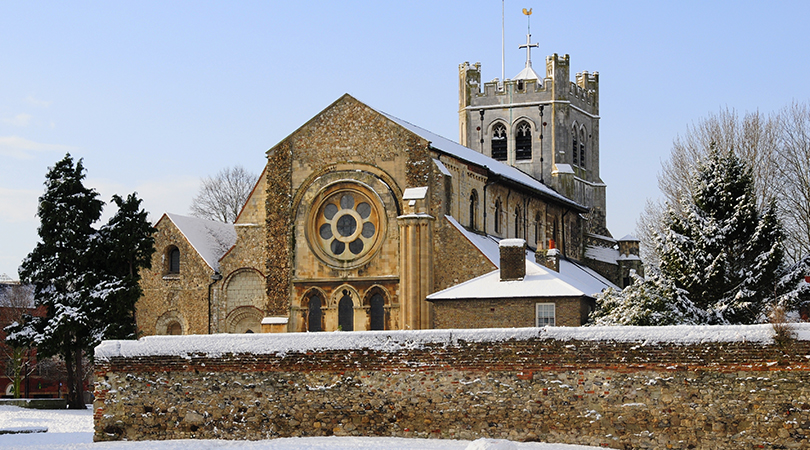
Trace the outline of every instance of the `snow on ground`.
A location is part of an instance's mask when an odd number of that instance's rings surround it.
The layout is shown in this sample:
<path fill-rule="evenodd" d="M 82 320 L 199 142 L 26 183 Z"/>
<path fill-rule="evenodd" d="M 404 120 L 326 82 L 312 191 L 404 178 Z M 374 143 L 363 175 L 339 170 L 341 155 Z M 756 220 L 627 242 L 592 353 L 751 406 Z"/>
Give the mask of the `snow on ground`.
<path fill-rule="evenodd" d="M 335 437 L 283 438 L 260 441 L 184 440 L 93 443 L 93 430 L 92 409 L 80 411 L 70 410 L 39 410 L 8 406 L 0 406 L 0 430 L 15 428 L 37 428 L 46 427 L 50 430 L 45 433 L 0 435 L 0 449 L 7 450 L 130 450 L 186 450 L 190 448 L 202 450 L 224 449 L 229 450 L 396 450 L 594 450 L 598 447 L 591 447 L 559 444 L 517 443 L 504 440 L 480 439 L 475 441 L 363 437 Z"/>

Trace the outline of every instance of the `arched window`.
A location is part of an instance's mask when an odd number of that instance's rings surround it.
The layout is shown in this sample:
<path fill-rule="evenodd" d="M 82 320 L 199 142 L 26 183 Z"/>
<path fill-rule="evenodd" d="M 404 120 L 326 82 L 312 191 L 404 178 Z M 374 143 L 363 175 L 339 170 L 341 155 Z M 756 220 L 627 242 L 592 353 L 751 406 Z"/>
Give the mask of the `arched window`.
<path fill-rule="evenodd" d="M 501 233 L 500 226 L 501 206 L 501 202 L 498 198 L 495 203 L 494 227 L 496 233 Z"/>
<path fill-rule="evenodd" d="M 473 189 L 470 196 L 469 215 L 469 224 L 470 228 L 474 230 L 477 229 L 476 224 L 476 219 L 478 207 L 478 197 L 477 190 Z"/>
<path fill-rule="evenodd" d="M 376 292 L 370 299 L 370 308 L 369 312 L 370 318 L 370 330 L 385 330 L 385 320 L 384 299 L 382 295 Z"/>
<path fill-rule="evenodd" d="M 584 128 L 580 130 L 580 144 L 579 159 L 579 163 L 580 167 L 585 168 L 586 164 L 585 165 L 586 159 L 586 141 L 585 130 Z"/>
<path fill-rule="evenodd" d="M 522 221 L 522 216 L 521 212 L 520 207 L 516 207 L 515 212 L 515 230 L 514 234 L 515 238 L 521 238 L 522 236 L 522 229 L 521 225 Z"/>
<path fill-rule="evenodd" d="M 537 213 L 535 217 L 535 245 L 537 245 L 540 241 L 541 243 L 541 231 L 542 231 L 541 227 L 542 225 L 540 213 Z"/>
<path fill-rule="evenodd" d="M 308 306 L 308 331 L 315 332 L 322 331 L 322 312 L 321 308 L 322 304 L 320 297 L 318 295 L 314 295 L 309 299 Z"/>
<path fill-rule="evenodd" d="M 572 131 L 572 143 L 573 141 L 572 150 L 572 160 L 574 165 L 579 165 L 579 160 L 578 156 L 579 150 L 578 140 L 576 128 L 575 127 Z"/>
<path fill-rule="evenodd" d="M 168 264 L 167 269 L 167 273 L 172 274 L 180 274 L 180 251 L 176 246 L 172 246 L 167 249 L 167 258 Z"/>
<path fill-rule="evenodd" d="M 338 322 L 339 326 L 342 331 L 353 331 L 353 317 L 354 313 L 353 302 L 348 290 L 343 290 L 343 296 L 340 300 L 338 306 Z"/>
<path fill-rule="evenodd" d="M 505 125 L 499 123 L 494 126 L 492 130 L 491 149 L 491 154 L 492 158 L 501 161 L 507 160 L 507 134 Z"/>
<path fill-rule="evenodd" d="M 515 158 L 518 160 L 532 159 L 532 148 L 531 127 L 529 123 L 525 121 L 521 121 L 516 128 L 515 145 Z"/>
<path fill-rule="evenodd" d="M 170 335 L 181 335 L 182 333 L 182 327 L 180 323 L 175 321 L 170 323 L 167 327 L 167 334 Z"/>

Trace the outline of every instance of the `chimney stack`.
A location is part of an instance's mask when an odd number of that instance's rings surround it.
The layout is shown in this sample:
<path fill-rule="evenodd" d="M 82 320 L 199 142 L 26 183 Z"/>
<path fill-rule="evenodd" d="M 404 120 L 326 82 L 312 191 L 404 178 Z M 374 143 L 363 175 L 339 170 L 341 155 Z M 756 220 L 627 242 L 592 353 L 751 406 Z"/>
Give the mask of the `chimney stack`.
<path fill-rule="evenodd" d="M 500 258 L 500 281 L 508 281 L 521 280 L 525 277 L 526 269 L 526 259 L 525 255 L 526 249 L 526 241 L 522 239 L 504 239 L 499 242 Z"/>
<path fill-rule="evenodd" d="M 552 238 L 549 242 L 549 247 L 545 252 L 545 257 L 543 262 L 544 266 L 559 273 L 559 265 L 560 253 L 558 249 L 556 249 L 555 241 Z"/>

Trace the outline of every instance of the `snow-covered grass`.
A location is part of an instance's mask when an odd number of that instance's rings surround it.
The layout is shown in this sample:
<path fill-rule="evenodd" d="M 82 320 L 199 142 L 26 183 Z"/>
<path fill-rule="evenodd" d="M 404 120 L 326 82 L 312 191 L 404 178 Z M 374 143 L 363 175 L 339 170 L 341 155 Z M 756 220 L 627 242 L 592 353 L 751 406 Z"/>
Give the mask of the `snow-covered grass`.
<path fill-rule="evenodd" d="M 204 450 L 212 449 L 245 450 L 375 450 L 383 449 L 396 450 L 594 450 L 598 447 L 591 447 L 559 444 L 517 443 L 504 440 L 480 439 L 475 441 L 363 437 L 282 438 L 262 441 L 189 440 L 92 443 L 93 423 L 91 409 L 81 411 L 61 410 L 38 410 L 9 406 L 0 406 L 0 430 L 14 428 L 49 428 L 47 433 L 0 435 L 0 449 L 7 450 L 17 449 L 30 450 L 123 450 L 127 449 L 148 450 L 186 450 L 190 448 Z"/>

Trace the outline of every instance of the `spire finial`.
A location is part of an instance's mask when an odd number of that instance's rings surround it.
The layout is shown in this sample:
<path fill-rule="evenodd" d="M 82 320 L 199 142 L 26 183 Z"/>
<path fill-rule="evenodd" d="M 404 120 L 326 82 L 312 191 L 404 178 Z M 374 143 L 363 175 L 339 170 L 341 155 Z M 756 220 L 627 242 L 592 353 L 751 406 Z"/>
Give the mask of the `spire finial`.
<path fill-rule="evenodd" d="M 521 49 L 525 47 L 527 51 L 526 68 L 531 68 L 531 48 L 535 48 L 539 47 L 539 43 L 531 44 L 531 40 L 530 19 L 532 12 L 532 8 L 529 9 L 523 8 L 523 14 L 527 16 L 527 41 L 525 45 L 518 46 Z"/>

